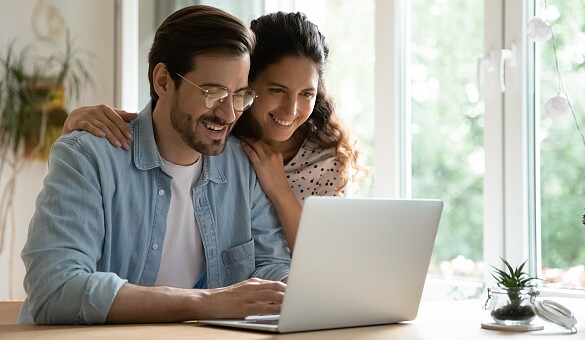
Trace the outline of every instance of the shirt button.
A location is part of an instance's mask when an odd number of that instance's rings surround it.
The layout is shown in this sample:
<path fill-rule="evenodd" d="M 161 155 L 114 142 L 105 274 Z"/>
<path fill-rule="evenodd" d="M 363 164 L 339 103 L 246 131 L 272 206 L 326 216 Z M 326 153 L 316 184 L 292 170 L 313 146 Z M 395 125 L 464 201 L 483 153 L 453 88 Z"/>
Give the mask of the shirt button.
<path fill-rule="evenodd" d="M 152 249 L 155 250 L 159 249 L 158 248 L 158 244 L 157 243 L 153 243 L 152 245 Z"/>
<path fill-rule="evenodd" d="M 163 196 L 165 192 L 163 189 L 160 189 L 158 192 L 159 196 Z"/>

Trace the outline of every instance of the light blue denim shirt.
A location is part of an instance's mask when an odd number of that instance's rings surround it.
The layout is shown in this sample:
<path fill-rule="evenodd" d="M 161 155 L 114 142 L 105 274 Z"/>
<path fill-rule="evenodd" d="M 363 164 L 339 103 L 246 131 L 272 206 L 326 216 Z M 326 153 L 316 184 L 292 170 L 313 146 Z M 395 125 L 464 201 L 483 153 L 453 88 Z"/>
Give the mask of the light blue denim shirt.
<path fill-rule="evenodd" d="M 44 187 L 36 202 L 36 210 L 29 227 L 28 238 L 21 255 L 26 267 L 24 286 L 27 296 L 19 317 L 20 323 L 55 324 L 99 324 L 104 322 L 117 292 L 125 282 L 146 286 L 154 286 L 159 270 L 171 195 L 171 177 L 162 171 L 160 158 L 154 138 L 151 112 L 149 104 L 130 125 L 134 136 L 130 152 L 111 146 L 106 139 L 78 131 L 61 137 L 52 145 L 48 174 L 44 181 Z M 236 138 L 229 137 L 224 152 L 217 156 L 203 156 L 203 172 L 197 185 L 191 189 L 196 221 L 200 229 L 206 261 L 206 276 L 195 286 L 212 288 L 230 285 L 252 277 L 283 281 L 288 276 L 290 256 L 275 210 L 261 188 L 252 166 Z"/>

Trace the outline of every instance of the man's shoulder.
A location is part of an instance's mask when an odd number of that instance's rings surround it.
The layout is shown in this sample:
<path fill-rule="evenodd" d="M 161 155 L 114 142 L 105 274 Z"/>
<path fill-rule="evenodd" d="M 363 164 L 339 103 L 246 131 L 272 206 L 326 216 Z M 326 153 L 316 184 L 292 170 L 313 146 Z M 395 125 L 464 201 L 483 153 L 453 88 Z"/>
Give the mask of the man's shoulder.
<path fill-rule="evenodd" d="M 73 132 L 60 136 L 54 143 L 53 148 L 60 149 L 64 147 L 74 150 L 76 153 L 80 153 L 87 158 L 101 158 L 114 157 L 118 158 L 123 153 L 130 154 L 128 151 L 115 147 L 105 138 L 97 137 L 86 131 L 73 131 Z"/>
<path fill-rule="evenodd" d="M 241 150 L 241 145 L 242 141 L 238 137 L 231 135 L 229 136 L 228 137 L 226 143 L 226 148 L 228 145 L 232 147 L 238 146 Z"/>
<path fill-rule="evenodd" d="M 224 151 L 218 155 L 222 158 L 233 158 L 237 161 L 248 161 L 248 159 L 242 148 L 241 140 L 238 138 L 233 136 L 229 136 L 226 142 Z"/>
<path fill-rule="evenodd" d="M 242 149 L 241 140 L 235 137 L 231 136 L 226 140 L 224 151 L 217 155 L 209 157 L 210 161 L 218 167 L 222 172 L 230 177 L 236 176 L 241 177 L 251 176 L 255 175 L 252 164 Z"/>
<path fill-rule="evenodd" d="M 64 143 L 72 146 L 76 148 L 88 148 L 103 147 L 105 143 L 109 144 L 106 138 L 97 137 L 88 132 L 84 131 L 73 131 L 73 132 L 60 136 L 54 143 Z M 110 143 L 110 147 L 115 148 L 111 145 Z"/>

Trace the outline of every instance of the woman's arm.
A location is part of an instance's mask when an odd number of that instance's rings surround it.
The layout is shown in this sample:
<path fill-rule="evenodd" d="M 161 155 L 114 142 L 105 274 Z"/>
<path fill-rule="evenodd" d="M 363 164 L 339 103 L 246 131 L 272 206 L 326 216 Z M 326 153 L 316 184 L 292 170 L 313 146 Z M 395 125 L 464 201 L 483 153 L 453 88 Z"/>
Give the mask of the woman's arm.
<path fill-rule="evenodd" d="M 131 132 L 126 123 L 138 117 L 136 113 L 131 113 L 102 104 L 93 106 L 84 106 L 71 111 L 67 117 L 63 127 L 63 134 L 69 133 L 75 130 L 81 130 L 86 131 L 98 137 L 106 137 L 113 146 L 120 147 L 129 150 L 129 142 L 132 138 Z"/>
<path fill-rule="evenodd" d="M 248 141 L 242 143 L 243 149 L 248 156 L 253 165 L 258 178 L 264 191 L 274 206 L 281 224 L 291 252 L 294 248 L 302 208 L 290 187 L 285 175 L 283 158 L 281 153 L 272 151 L 269 146 L 260 141 Z"/>

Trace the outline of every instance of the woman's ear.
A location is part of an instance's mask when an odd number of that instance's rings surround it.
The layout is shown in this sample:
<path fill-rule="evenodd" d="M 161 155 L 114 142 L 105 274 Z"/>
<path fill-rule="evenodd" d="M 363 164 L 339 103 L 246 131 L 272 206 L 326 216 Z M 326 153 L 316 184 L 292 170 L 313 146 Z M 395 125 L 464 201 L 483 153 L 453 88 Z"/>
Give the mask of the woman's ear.
<path fill-rule="evenodd" d="M 153 71 L 153 79 L 154 89 L 157 94 L 160 98 L 164 98 L 168 96 L 174 88 L 174 83 L 164 63 L 158 63 L 155 67 Z"/>

